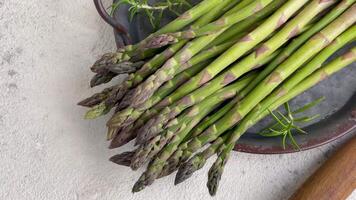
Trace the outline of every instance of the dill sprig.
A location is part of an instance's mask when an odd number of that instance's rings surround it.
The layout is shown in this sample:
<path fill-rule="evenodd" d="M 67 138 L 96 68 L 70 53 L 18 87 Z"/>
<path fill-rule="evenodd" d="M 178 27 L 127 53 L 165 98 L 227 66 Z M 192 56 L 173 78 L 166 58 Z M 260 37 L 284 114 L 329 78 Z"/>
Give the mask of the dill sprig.
<path fill-rule="evenodd" d="M 287 139 L 289 139 L 293 147 L 300 150 L 300 148 L 293 135 L 294 131 L 300 134 L 307 134 L 307 132 L 300 128 L 296 123 L 306 123 L 311 121 L 321 116 L 318 114 L 311 116 L 294 117 L 295 114 L 303 113 L 304 112 L 319 104 L 320 102 L 324 100 L 324 97 L 321 97 L 291 112 L 290 106 L 288 102 L 284 104 L 284 108 L 286 113 L 286 115 L 279 111 L 276 111 L 275 113 L 270 110 L 268 111 L 274 120 L 272 123 L 262 130 L 259 134 L 265 137 L 282 137 L 282 145 L 285 150 L 286 147 Z"/>

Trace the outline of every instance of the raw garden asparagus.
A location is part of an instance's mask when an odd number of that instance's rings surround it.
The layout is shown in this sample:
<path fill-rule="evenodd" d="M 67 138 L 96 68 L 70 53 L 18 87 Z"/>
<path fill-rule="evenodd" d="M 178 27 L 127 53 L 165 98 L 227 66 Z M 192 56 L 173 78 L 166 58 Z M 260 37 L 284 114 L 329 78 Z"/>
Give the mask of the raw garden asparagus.
<path fill-rule="evenodd" d="M 293 98 L 302 92 L 308 89 L 324 79 L 329 76 L 356 61 L 356 48 L 354 47 L 353 49 L 315 72 L 297 85 L 291 90 L 281 96 L 279 92 L 274 93 L 270 94 L 273 99 L 276 99 L 275 96 L 278 96 L 277 101 L 273 101 L 271 105 L 269 101 L 269 96 L 266 100 L 268 103 L 262 101 L 260 105 L 256 107 L 254 111 L 249 113 L 241 122 L 227 140 L 225 146 L 219 155 L 217 159 L 209 171 L 209 177 L 207 185 L 211 195 L 215 195 L 225 165 L 236 142 L 247 129 L 264 117 L 270 112 L 266 109 L 273 110 L 279 107 L 279 106 Z M 282 89 L 286 89 L 283 87 L 286 85 L 282 84 Z M 303 76 L 302 72 L 298 73 Z"/>
<path fill-rule="evenodd" d="M 118 74 L 129 73 L 127 79 L 121 84 L 109 87 L 87 99 L 83 100 L 80 105 L 92 108 L 87 114 L 86 118 L 94 118 L 105 114 L 115 107 L 115 113 L 108 123 L 108 140 L 111 140 L 110 148 L 119 147 L 136 138 L 136 149 L 113 156 L 110 161 L 136 169 L 149 162 L 148 167 L 133 187 L 134 193 L 153 183 L 155 179 L 166 176 L 178 170 L 175 184 L 181 183 L 202 167 L 212 155 L 217 154 L 218 158 L 210 170 L 207 184 L 211 196 L 215 194 L 225 165 L 236 142 L 244 132 L 274 109 L 333 73 L 355 61 L 356 48 L 344 55 L 323 66 L 324 62 L 331 54 L 356 39 L 356 9 L 355 0 L 257 0 L 204 0 L 189 11 L 194 14 L 193 18 L 185 19 L 178 18 L 157 32 L 152 34 L 137 44 L 127 46 L 114 53 L 106 54 L 90 68 L 96 74 L 92 81 L 92 86 L 108 82 Z M 253 70 L 259 67 L 263 69 Z"/>
<path fill-rule="evenodd" d="M 353 14 L 356 10 L 356 6 L 354 4 L 352 7 L 321 31 L 309 40 L 285 61 L 280 65 L 266 78 L 251 91 L 242 101 L 237 104 L 223 117 L 204 131 L 202 134 L 192 140 L 189 145 L 195 148 L 185 150 L 193 152 L 209 142 L 212 141 L 228 129 L 235 125 L 263 99 L 284 80 L 296 70 L 305 62 L 316 54 L 347 28 L 351 26 L 356 20 L 356 16 Z"/>
<path fill-rule="evenodd" d="M 205 47 L 209 43 L 211 42 L 225 30 L 229 27 L 225 27 L 220 32 L 200 37 L 195 39 L 190 42 L 180 51 L 176 55 L 171 58 L 158 70 L 145 81 L 138 86 L 137 86 L 134 94 L 132 100 L 131 106 L 135 107 L 141 104 L 149 98 L 155 91 L 159 87 L 165 82 L 170 80 L 173 76 L 185 69 L 179 66 L 183 64 Z M 292 3 L 296 1 L 292 1 L 285 9 L 286 11 L 285 15 L 288 16 L 294 9 L 289 7 L 298 7 L 298 5 L 304 3 Z M 254 14 L 254 12 L 249 13 L 241 12 L 241 16 L 239 16 L 239 21 L 240 21 Z M 225 64 L 230 64 L 238 58 L 238 57 L 233 58 Z M 251 47 L 245 50 L 248 51 Z M 246 46 L 251 46 L 250 44 Z M 303 0 L 299 2 L 303 2 Z"/>
<path fill-rule="evenodd" d="M 314 0 L 300 13 L 270 39 L 262 44 L 260 47 L 248 56 L 211 81 L 207 85 L 202 85 L 207 82 L 222 70 L 212 64 L 210 65 L 197 75 L 192 78 L 186 83 L 180 87 L 171 95 L 167 97 L 164 101 L 173 101 L 180 100 L 168 107 L 159 115 L 146 124 L 141 130 L 149 133 L 153 131 L 156 135 L 155 129 L 156 130 L 163 126 L 167 121 L 176 116 L 183 110 L 204 98 L 206 96 L 214 92 L 223 86 L 234 80 L 257 66 L 259 61 L 272 53 L 291 38 L 298 34 L 299 30 L 303 27 L 316 15 L 326 8 L 333 4 L 333 1 L 330 1 L 321 3 L 317 0 Z M 278 20 L 275 20 L 280 18 L 280 13 L 284 13 L 282 8 L 279 12 L 277 11 L 275 15 L 270 18 L 273 20 L 264 22 L 260 27 L 271 27 L 270 22 L 278 24 Z M 244 37 L 257 38 L 255 35 L 262 34 L 258 32 L 263 32 L 263 29 L 256 28 L 256 30 Z M 185 95 L 193 90 L 196 90 L 189 95 Z M 224 54 L 216 60 L 217 62 L 220 58 L 224 58 Z M 243 43 L 239 43 L 237 44 L 252 43 L 248 41 Z M 241 47 L 242 45 L 237 46 Z"/>

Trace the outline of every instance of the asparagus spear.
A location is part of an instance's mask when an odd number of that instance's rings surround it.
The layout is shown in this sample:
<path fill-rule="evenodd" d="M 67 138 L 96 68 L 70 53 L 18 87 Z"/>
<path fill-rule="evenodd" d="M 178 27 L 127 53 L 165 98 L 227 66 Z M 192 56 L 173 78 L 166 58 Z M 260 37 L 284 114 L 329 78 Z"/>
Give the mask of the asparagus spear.
<path fill-rule="evenodd" d="M 272 0 L 258 0 L 254 1 L 241 9 L 241 11 L 239 7 L 239 12 L 234 12 L 230 14 L 224 16 L 215 21 L 208 24 L 199 28 L 191 29 L 184 31 L 177 32 L 173 33 L 168 33 L 151 38 L 153 41 L 159 38 L 165 38 L 168 40 L 162 43 L 156 44 L 158 43 L 153 42 L 153 45 L 148 44 L 148 48 L 158 48 L 168 44 L 174 43 L 180 40 L 185 39 L 190 39 L 195 38 L 199 36 L 208 35 L 213 33 L 218 32 L 225 27 L 233 25 L 240 21 L 240 17 L 242 14 L 242 12 L 250 13 L 253 12 L 258 12 L 269 4 L 270 4 Z"/>
<path fill-rule="evenodd" d="M 196 54 L 223 32 L 227 28 L 223 28 L 220 32 L 198 38 L 195 39 L 190 42 L 180 51 L 174 56 L 167 61 L 155 74 L 150 76 L 148 79 L 137 87 L 134 95 L 132 101 L 132 105 L 133 107 L 137 106 L 147 100 L 155 91 L 159 87 L 165 82 L 171 79 L 175 75 L 185 69 L 179 66 L 179 65 L 187 62 L 190 58 Z M 255 13 L 241 12 L 238 18 L 240 21 L 254 14 Z M 298 5 L 304 3 L 289 3 L 294 6 L 298 7 Z M 232 60 L 229 59 L 231 63 L 238 58 L 234 58 Z M 246 45 L 250 47 L 245 51 L 248 51 L 252 45 Z M 286 9 L 288 17 L 289 9 Z M 295 9 L 290 9 L 291 11 Z"/>
<path fill-rule="evenodd" d="M 178 102 L 166 108 L 160 115 L 153 119 L 143 128 L 146 132 L 150 132 L 165 124 L 168 120 L 177 115 L 183 110 L 204 98 L 208 95 L 214 92 L 230 82 L 234 80 L 258 65 L 259 60 L 263 60 L 291 38 L 295 36 L 299 31 L 302 28 L 316 15 L 320 12 L 334 3 L 333 1 L 321 2 L 314 0 L 309 5 L 281 30 L 269 40 L 261 45 L 257 50 L 229 69 L 207 84 L 203 86 L 201 86 L 220 72 L 218 67 L 212 68 L 213 64 L 210 65 L 197 75 L 192 78 L 186 83 L 180 87 L 170 96 L 166 97 L 166 101 L 173 101 L 180 99 Z M 195 91 L 186 96 L 186 94 L 194 90 Z M 261 27 L 269 23 L 265 22 Z M 201 87 L 196 90 L 197 87 Z"/>
<path fill-rule="evenodd" d="M 246 130 L 250 127 L 255 124 L 269 113 L 267 108 L 273 110 L 277 108 L 281 105 L 323 80 L 327 77 L 340 70 L 352 63 L 356 61 L 356 48 L 354 47 L 353 49 L 342 56 L 336 59 L 327 65 L 318 70 L 301 82 L 292 89 L 282 96 L 279 96 L 279 98 L 271 104 L 268 102 L 269 98 L 275 99 L 275 95 L 279 95 L 278 92 L 267 97 L 265 104 L 265 100 L 244 118 L 231 135 L 227 140 L 226 146 L 219 155 L 212 167 L 209 171 L 209 177 L 207 185 L 211 195 L 215 195 L 224 167 L 236 142 Z M 282 87 L 286 86 L 283 83 Z M 299 74 L 303 76 L 300 72 Z"/>
<path fill-rule="evenodd" d="M 356 6 L 354 5 L 343 14 L 321 31 L 310 39 L 291 56 L 278 67 L 239 103 L 234 106 L 226 115 L 207 129 L 200 135 L 192 140 L 189 145 L 194 148 L 189 148 L 185 151 L 192 152 L 218 137 L 222 133 L 233 126 L 249 112 L 255 106 L 292 73 L 305 62 L 316 54 L 341 33 L 355 22 L 356 18 L 353 14 L 356 10 Z"/>
<path fill-rule="evenodd" d="M 196 22 L 191 25 L 190 28 L 198 28 L 200 27 L 195 24 L 202 24 L 204 25 L 209 23 L 213 20 L 212 19 L 214 20 L 220 17 L 234 8 L 235 9 L 237 4 L 240 4 L 240 0 L 234 1 L 235 0 L 230 1 L 232 0 L 228 1 L 225 1 L 217 6 L 213 9 L 206 13 L 202 16 L 196 20 Z M 242 0 L 245 1 L 247 0 Z"/>
<path fill-rule="evenodd" d="M 265 21 L 264 19 L 266 18 L 283 5 L 286 1 L 287 0 L 275 0 L 272 2 L 265 8 L 255 14 L 244 20 L 232 26 L 221 35 L 221 37 L 216 38 L 210 45 L 214 46 L 225 42 L 236 35 L 237 34 L 249 29 L 252 27 L 259 27 L 255 25 L 258 24 L 259 26 L 260 21 Z"/>

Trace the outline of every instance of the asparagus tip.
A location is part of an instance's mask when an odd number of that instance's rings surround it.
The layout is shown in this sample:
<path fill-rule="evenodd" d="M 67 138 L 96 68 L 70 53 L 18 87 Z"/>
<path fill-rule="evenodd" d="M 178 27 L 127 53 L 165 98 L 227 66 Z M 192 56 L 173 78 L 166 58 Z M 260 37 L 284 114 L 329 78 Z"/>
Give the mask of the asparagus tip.
<path fill-rule="evenodd" d="M 114 156 L 112 156 L 109 160 L 114 163 L 120 165 L 126 166 L 129 167 L 131 163 L 131 160 L 134 154 L 134 152 L 123 152 L 125 153 L 118 154 Z"/>
<path fill-rule="evenodd" d="M 91 79 L 90 83 L 90 87 L 94 87 L 102 84 L 107 83 L 113 79 L 117 74 L 113 73 L 109 71 L 105 71 L 105 72 L 98 73 L 94 75 L 95 76 Z"/>
<path fill-rule="evenodd" d="M 211 168 L 208 173 L 208 180 L 207 185 L 209 192 L 209 193 L 211 196 L 215 196 L 220 182 L 223 171 L 223 164 L 222 159 L 218 158 Z"/>
<path fill-rule="evenodd" d="M 195 171 L 195 167 L 194 167 L 193 163 L 192 163 L 188 161 L 188 162 L 182 164 L 178 169 L 178 171 L 175 178 L 174 184 L 177 185 L 183 182 L 192 176 L 192 175 Z"/>
<path fill-rule="evenodd" d="M 150 176 L 148 176 L 147 172 L 144 172 L 139 179 L 134 185 L 132 189 L 132 193 L 134 193 L 138 192 L 142 190 L 147 186 L 152 184 L 154 180 L 154 178 Z"/>
<path fill-rule="evenodd" d="M 105 104 L 100 104 L 96 106 L 95 106 L 86 113 L 84 117 L 86 119 L 94 119 L 106 114 L 108 111 L 108 110 Z"/>
<path fill-rule="evenodd" d="M 177 39 L 171 35 L 169 34 L 163 34 L 156 36 L 152 38 L 146 43 L 145 48 L 149 48 L 147 49 L 154 48 L 160 48 L 173 43 L 177 42 Z"/>

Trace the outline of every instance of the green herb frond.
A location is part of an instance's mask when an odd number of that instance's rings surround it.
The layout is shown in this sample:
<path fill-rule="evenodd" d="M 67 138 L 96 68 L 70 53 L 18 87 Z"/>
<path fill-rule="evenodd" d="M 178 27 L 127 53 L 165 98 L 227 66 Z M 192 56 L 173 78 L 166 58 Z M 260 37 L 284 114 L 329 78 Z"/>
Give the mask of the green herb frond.
<path fill-rule="evenodd" d="M 283 112 L 277 111 L 275 113 L 270 110 L 268 110 L 274 121 L 259 133 L 261 136 L 268 137 L 282 137 L 282 146 L 285 150 L 286 147 L 287 139 L 289 139 L 293 147 L 300 150 L 300 148 L 294 137 L 292 133 L 294 131 L 301 134 L 306 134 L 308 133 L 295 124 L 298 123 L 306 123 L 311 121 L 319 117 L 319 114 L 311 116 L 305 116 L 297 118 L 294 117 L 295 114 L 303 113 L 304 112 L 319 104 L 319 103 L 325 99 L 324 97 L 321 97 L 312 102 L 309 103 L 295 110 L 296 111 L 291 111 L 290 106 L 288 102 L 284 104 L 284 107 L 286 114 L 281 113 Z"/>

